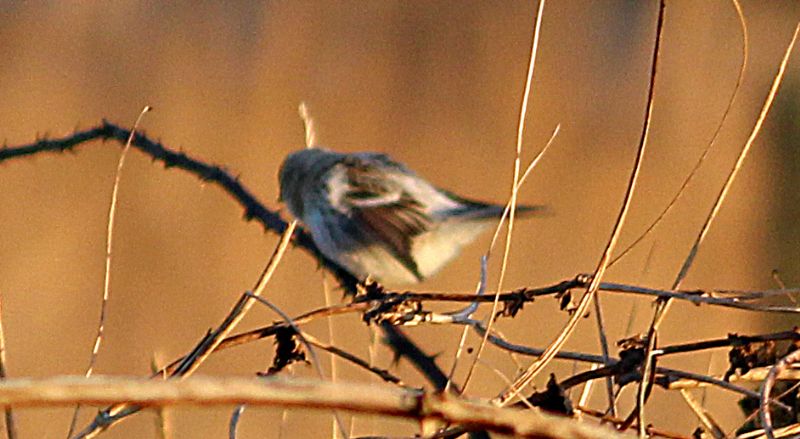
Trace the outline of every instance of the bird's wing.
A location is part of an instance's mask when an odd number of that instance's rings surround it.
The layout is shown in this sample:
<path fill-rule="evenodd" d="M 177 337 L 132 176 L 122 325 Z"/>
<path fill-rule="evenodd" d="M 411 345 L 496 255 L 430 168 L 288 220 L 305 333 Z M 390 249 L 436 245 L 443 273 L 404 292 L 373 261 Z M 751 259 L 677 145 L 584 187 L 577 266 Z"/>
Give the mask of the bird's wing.
<path fill-rule="evenodd" d="M 417 277 L 422 278 L 412 254 L 412 241 L 414 237 L 430 230 L 433 225 L 431 218 L 426 214 L 424 205 L 412 196 L 404 185 L 410 175 L 396 164 L 382 160 L 383 156 L 369 157 L 350 156 L 338 165 L 339 181 L 343 186 L 337 190 L 332 190 L 330 194 L 337 194 L 332 204 L 345 208 L 357 229 L 367 231 L 383 245 Z"/>

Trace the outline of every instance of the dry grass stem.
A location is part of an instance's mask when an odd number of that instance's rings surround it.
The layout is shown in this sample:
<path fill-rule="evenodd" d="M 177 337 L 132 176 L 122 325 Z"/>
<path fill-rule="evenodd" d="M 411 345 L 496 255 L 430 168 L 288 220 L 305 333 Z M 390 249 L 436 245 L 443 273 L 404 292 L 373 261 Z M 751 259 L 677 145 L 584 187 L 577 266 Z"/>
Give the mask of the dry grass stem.
<path fill-rule="evenodd" d="M 532 39 L 525 85 L 520 106 L 516 143 L 513 179 L 509 204 L 509 210 L 507 232 L 501 266 L 496 292 L 501 291 L 507 267 L 510 252 L 520 180 L 520 170 L 523 140 L 524 136 L 525 120 L 527 116 L 527 110 L 538 49 L 538 45 L 541 29 L 545 0 L 540 0 L 538 6 Z M 469 384 L 477 361 L 481 356 L 486 344 L 485 337 L 481 342 L 466 375 L 463 386 L 465 390 Z M 488 328 L 492 327 L 498 305 L 496 299 L 488 318 Z M 486 255 L 488 259 L 492 247 Z M 498 229 L 502 224 L 502 217 Z"/>
<path fill-rule="evenodd" d="M 636 157 L 622 206 L 607 245 L 599 262 L 591 281 L 574 312 L 558 336 L 545 351 L 540 358 L 516 379 L 513 386 L 500 394 L 496 399 L 501 405 L 506 404 L 531 382 L 535 377 L 555 356 L 575 329 L 579 320 L 586 312 L 597 290 L 619 236 L 627 214 L 637 182 L 646 147 L 653 107 L 654 88 L 656 72 L 663 22 L 664 4 L 662 0 L 659 8 L 651 70 L 645 117 Z"/>
<path fill-rule="evenodd" d="M 609 263 L 609 267 L 614 265 L 623 258 L 656 228 L 677 203 L 684 193 L 702 165 L 716 142 L 729 115 L 741 87 L 745 73 L 749 55 L 749 39 L 746 21 L 740 4 L 738 0 L 732 0 L 739 22 L 740 27 L 742 31 L 742 58 L 737 78 L 730 97 L 719 122 L 708 144 L 678 189 L 675 194 L 664 208 L 644 231 L 627 246 Z"/>
<path fill-rule="evenodd" d="M 145 114 L 153 109 L 149 106 L 145 106 L 136 119 L 121 153 L 116 168 L 107 220 L 105 262 L 103 288 L 97 330 L 87 367 L 84 374 L 87 378 L 92 375 L 99 353 L 104 333 L 108 302 L 110 295 L 110 285 L 114 228 L 121 177 L 127 155 L 129 151 L 136 132 Z M 72 416 L 66 437 L 71 437 L 75 430 L 80 409 L 80 406 L 76 406 Z"/>
<path fill-rule="evenodd" d="M 784 73 L 800 29 L 800 23 L 798 23 L 788 46 L 785 51 L 777 72 L 755 124 L 747 140 L 742 148 L 702 226 L 689 252 L 672 285 L 672 289 L 679 289 L 694 261 L 698 251 L 719 212 L 722 205 L 751 148 L 754 141 L 760 132 L 762 125 L 768 114 L 783 78 Z M 655 348 L 656 334 L 672 303 L 670 299 L 657 301 L 650 328 L 647 335 L 648 345 L 643 374 L 644 378 L 639 386 L 638 397 L 638 404 L 640 412 L 640 424 L 645 421 L 641 418 L 645 403 L 648 386 L 647 379 L 652 368 L 653 358 L 649 353 Z"/>

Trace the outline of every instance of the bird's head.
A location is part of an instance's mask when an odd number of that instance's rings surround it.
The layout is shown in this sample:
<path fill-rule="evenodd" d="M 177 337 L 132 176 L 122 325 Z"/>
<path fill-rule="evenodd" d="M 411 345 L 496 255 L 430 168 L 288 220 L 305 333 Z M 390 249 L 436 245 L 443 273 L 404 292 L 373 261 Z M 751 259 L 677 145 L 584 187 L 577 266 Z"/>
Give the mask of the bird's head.
<path fill-rule="evenodd" d="M 321 180 L 329 169 L 339 160 L 341 155 L 322 148 L 309 148 L 290 153 L 281 165 L 278 176 L 280 189 L 279 201 L 284 202 L 292 214 L 297 218 L 302 218 L 305 199 L 305 197 L 317 195 L 316 188 L 325 187 Z"/>

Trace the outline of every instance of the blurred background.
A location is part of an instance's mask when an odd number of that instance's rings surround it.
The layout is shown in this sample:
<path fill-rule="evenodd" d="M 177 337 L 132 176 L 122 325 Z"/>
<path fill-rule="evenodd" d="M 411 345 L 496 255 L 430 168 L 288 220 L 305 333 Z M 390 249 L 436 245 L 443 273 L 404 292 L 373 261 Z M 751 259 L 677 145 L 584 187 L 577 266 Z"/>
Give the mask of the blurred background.
<path fill-rule="evenodd" d="M 536 2 L 319 2 L 42 2 L 3 2 L 0 11 L 0 137 L 13 146 L 45 136 L 60 137 L 107 120 L 129 127 L 145 104 L 155 107 L 141 125 L 150 137 L 231 171 L 268 206 L 278 210 L 276 176 L 282 157 L 305 144 L 297 104 L 307 101 L 322 144 L 340 151 L 374 150 L 389 153 L 435 183 L 463 195 L 500 203 L 508 198 L 512 178 L 516 128 L 536 10 Z M 505 288 L 543 285 L 594 270 L 621 204 L 641 131 L 658 2 L 558 1 L 546 5 L 525 137 L 524 164 L 539 151 L 559 123 L 560 135 L 520 193 L 521 202 L 548 205 L 551 215 L 517 224 Z M 185 353 L 208 329 L 219 323 L 242 292 L 252 286 L 278 239 L 255 224 L 241 221 L 242 210 L 219 189 L 132 151 L 122 175 L 106 333 L 97 368 L 99 375 L 148 375 L 152 358 L 165 363 Z M 103 282 L 106 221 L 119 144 L 95 142 L 81 146 L 75 154 L 51 154 L 0 163 L 0 289 L 10 375 L 38 377 L 84 373 L 95 334 Z M 710 140 L 733 91 L 742 57 L 741 29 L 731 2 L 668 2 L 651 135 L 640 184 L 619 246 L 627 245 L 646 228 L 673 195 Z M 799 64 L 794 54 L 772 111 L 684 286 L 688 288 L 774 289 L 773 268 L 790 287 L 800 284 L 800 153 L 796 144 Z M 685 196 L 662 225 L 607 274 L 607 280 L 664 288 L 670 286 L 734 159 L 749 134 L 800 15 L 800 2 L 744 2 L 751 52 L 740 93 L 716 145 Z M 797 319 L 676 303 L 662 328 L 661 344 L 792 328 Z M 304 251 L 289 251 L 266 295 L 291 316 L 326 304 L 322 273 Z M 332 433 L 329 413 L 249 409 L 241 421 L 239 437 L 327 437 Z M 557 334 L 567 317 L 547 298 L 497 325 L 512 342 L 543 348 Z M 400 374 L 411 384 L 423 385 L 421 377 L 404 362 L 394 365 L 386 347 L 370 350 L 372 335 L 356 315 L 333 319 L 333 342 Z M 653 310 L 649 299 L 602 295 L 611 341 L 645 330 Z M 230 408 L 180 408 L 168 411 L 175 438 L 226 436 Z M 214 355 L 199 373 L 248 376 L 269 366 L 273 342 L 263 341 Z M 438 275 L 417 288 L 426 291 L 470 291 L 478 279 L 479 258 L 490 240 L 489 232 Z M 688 435 L 698 424 L 677 393 L 656 390 L 648 407 L 649 422 L 666 430 Z M 21 437 L 64 437 L 71 409 L 18 409 Z M 513 378 L 517 367 L 507 354 L 488 348 L 469 388 L 474 396 L 494 396 L 505 384 L 492 369 Z M 447 371 L 451 365 L 461 328 L 421 327 L 407 330 Z M 728 430 L 743 422 L 733 394 L 711 390 L 695 394 Z M 354 434 L 412 435 L 414 423 L 346 415 Z M 727 368 L 725 350 L 676 357 L 663 363 L 698 372 L 720 374 Z M 105 433 L 108 438 L 156 437 L 153 413 L 144 413 Z M 583 321 L 566 348 L 598 353 L 594 318 Z M 336 379 L 379 382 L 374 378 L 337 361 Z M 279 317 L 258 308 L 244 322 L 242 330 L 268 324 Z M 319 339 L 330 340 L 328 321 L 317 321 L 306 328 Z M 557 362 L 551 369 L 563 378 L 577 370 L 573 363 Z M 500 257 L 491 260 L 490 283 L 496 283 Z M 599 408 L 605 397 L 599 385 L 590 402 Z M 312 367 L 295 366 L 295 375 L 314 376 Z M 84 409 L 79 426 L 90 419 L 95 410 Z M 331 301 L 341 299 L 329 277 Z"/>

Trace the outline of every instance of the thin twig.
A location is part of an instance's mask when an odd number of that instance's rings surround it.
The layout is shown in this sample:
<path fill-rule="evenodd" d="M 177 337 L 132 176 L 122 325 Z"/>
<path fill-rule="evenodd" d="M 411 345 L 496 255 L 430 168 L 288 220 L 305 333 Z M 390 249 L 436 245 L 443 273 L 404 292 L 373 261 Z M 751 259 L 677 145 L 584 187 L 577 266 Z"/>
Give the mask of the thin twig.
<path fill-rule="evenodd" d="M 500 272 L 496 292 L 501 291 L 506 272 L 511 245 L 520 180 L 520 169 L 525 122 L 530 93 L 538 49 L 538 45 L 541 29 L 545 0 L 539 0 L 536 18 L 533 33 L 526 80 L 520 107 L 516 142 L 513 179 L 509 204 L 510 205 L 506 237 Z M 465 391 L 468 386 L 477 361 L 481 356 L 486 343 L 485 337 L 481 342 L 466 375 L 463 387 Z M 488 327 L 491 328 L 497 311 L 498 303 L 495 298 L 488 320 Z M 503 220 L 501 219 L 498 230 Z"/>
<path fill-rule="evenodd" d="M 604 422 L 609 422 L 618 427 L 623 425 L 625 421 L 609 415 L 602 411 L 595 410 L 585 406 L 579 405 L 575 408 L 580 412 L 594 417 Z M 649 437 L 654 438 L 683 439 L 691 439 L 690 437 L 657 429 L 648 425 L 647 430 Z"/>
<path fill-rule="evenodd" d="M 609 365 L 610 354 L 602 310 L 600 296 L 596 295 L 594 299 L 594 304 L 596 320 L 598 327 L 598 332 L 602 355 L 604 359 L 604 364 Z M 609 376 L 605 380 L 606 390 L 608 401 L 608 408 L 609 412 L 612 416 L 616 416 L 616 409 L 613 378 Z M 587 399 L 591 390 L 591 386 L 588 386 L 584 389 Z"/>
<path fill-rule="evenodd" d="M 122 171 L 135 134 L 142 119 L 147 112 L 151 111 L 152 107 L 145 106 L 136 119 L 118 160 L 113 185 L 107 220 L 105 264 L 103 288 L 97 330 L 88 365 L 84 374 L 87 378 L 92 375 L 98 356 L 104 333 L 107 310 L 110 294 L 110 286 L 114 224 L 116 215 L 119 190 Z M 78 416 L 80 411 L 80 406 L 75 406 L 66 437 L 70 438 L 73 434 L 77 425 Z"/>
<path fill-rule="evenodd" d="M 729 115 L 737 96 L 744 78 L 749 55 L 749 42 L 747 25 L 745 20 L 744 15 L 738 0 L 731 0 L 735 8 L 742 32 L 742 60 L 740 66 L 738 75 L 731 95 L 720 120 L 708 144 L 705 148 L 689 173 L 673 197 L 651 224 L 635 239 L 627 246 L 609 263 L 609 267 L 614 265 L 623 258 L 658 226 L 677 203 L 684 193 L 702 165 L 719 137 L 723 126 Z"/>
<path fill-rule="evenodd" d="M 776 439 L 797 439 L 800 434 L 800 423 L 799 423 L 780 428 L 772 429 Z M 758 429 L 738 436 L 737 439 L 768 439 L 763 429 Z"/>
<path fill-rule="evenodd" d="M 729 335 L 728 337 L 661 347 L 657 352 L 659 356 L 690 352 L 708 349 L 720 348 L 756 342 L 784 340 L 796 340 L 800 337 L 800 333 L 793 330 L 773 333 L 753 335 Z M 354 302 L 356 303 L 334 305 L 309 311 L 294 318 L 295 324 L 300 325 L 305 324 L 320 318 L 327 318 L 337 315 L 364 312 L 373 305 L 368 302 Z M 255 329 L 228 337 L 219 346 L 216 351 L 233 347 L 272 336 L 281 328 L 287 327 L 285 322 L 279 322 L 268 326 Z M 450 301 L 478 301 L 484 298 L 492 299 L 490 296 L 475 296 L 464 294 L 423 293 L 400 293 L 412 300 L 437 300 L 442 297 Z M 183 358 L 174 361 L 161 370 L 157 375 L 172 374 Z M 553 290 L 560 290 L 562 283 L 554 286 L 531 291 L 553 294 Z M 519 293 L 504 293 L 500 300 L 519 300 Z M 464 320 L 457 323 L 471 325 L 474 320 Z M 678 296 L 684 298 L 693 297 L 689 294 Z M 538 353 L 533 355 L 540 355 L 542 351 L 537 349 Z M 592 359 L 601 358 L 592 355 Z M 481 337 L 486 334 L 483 330 Z M 572 358 L 559 356 L 558 358 Z"/>
<path fill-rule="evenodd" d="M 753 129 L 741 150 L 702 226 L 689 252 L 672 285 L 672 289 L 678 289 L 692 266 L 698 251 L 719 212 L 722 205 L 758 134 L 768 114 L 783 78 L 788 61 L 800 30 L 799 22 L 781 61 L 780 65 Z M 669 298 L 657 301 L 656 306 L 647 336 L 648 345 L 646 351 L 643 380 L 637 393 L 637 405 L 640 411 L 640 418 L 643 414 L 648 385 L 647 381 L 648 373 L 652 367 L 653 358 L 650 354 L 655 347 L 657 331 L 667 313 L 672 302 Z M 640 424 L 645 422 L 640 419 Z"/>
<path fill-rule="evenodd" d="M 199 346 L 194 356 L 188 356 L 172 375 L 187 376 L 194 372 L 208 357 L 214 350 L 234 329 L 252 307 L 255 302 L 248 299 L 260 297 L 271 279 L 287 248 L 293 232 L 296 226 L 296 221 L 292 221 L 282 236 L 268 263 L 251 293 L 247 293 L 234 308 L 219 327 Z"/>
<path fill-rule="evenodd" d="M 516 379 L 513 386 L 499 395 L 496 399 L 501 405 L 505 405 L 535 378 L 538 373 L 553 359 L 575 329 L 580 318 L 584 315 L 597 291 L 624 224 L 636 186 L 646 148 L 653 108 L 654 89 L 663 22 L 664 5 L 662 0 L 659 8 L 656 31 L 645 116 L 635 161 L 621 208 L 610 237 L 590 283 L 573 314 L 556 339 L 550 344 L 541 357 Z"/>
<path fill-rule="evenodd" d="M 717 290 L 673 290 L 657 289 L 632 285 L 608 282 L 602 282 L 597 290 L 609 293 L 642 295 L 657 298 L 668 298 L 686 301 L 698 305 L 702 304 L 726 307 L 750 311 L 795 314 L 800 313 L 800 306 L 762 305 L 749 303 L 745 301 L 766 297 L 773 295 L 773 290 L 759 291 L 737 291 L 734 297 L 713 297 L 721 293 Z M 544 287 L 532 288 L 523 288 L 513 291 L 505 292 L 498 294 L 498 301 L 508 303 L 516 303 L 533 302 L 538 298 L 561 294 L 575 288 L 580 288 L 588 285 L 587 278 L 581 276 L 577 278 L 564 281 Z M 494 295 L 478 296 L 468 293 L 414 292 L 406 291 L 404 292 L 388 292 L 388 294 L 401 295 L 405 300 L 416 301 L 467 302 L 487 303 L 494 301 Z M 777 293 L 783 295 L 785 290 Z"/>
<path fill-rule="evenodd" d="M 448 377 L 448 381 L 445 390 L 449 392 L 458 363 L 463 352 L 467 337 L 468 329 L 466 326 L 462 331 L 454 358 Z M 483 255 L 480 260 L 480 278 L 477 286 L 476 297 L 484 296 L 488 279 L 488 255 Z M 467 307 L 455 314 L 461 317 L 466 318 L 470 318 L 478 308 L 478 302 L 472 301 Z M 470 380 L 466 379 L 464 385 L 462 392 L 466 390 L 466 386 Z M 470 368 L 467 378 L 472 371 Z M 478 361 L 477 355 L 474 362 Z"/>
<path fill-rule="evenodd" d="M 384 381 L 406 387 L 401 378 L 384 369 L 373 366 L 369 362 L 362 359 L 351 353 L 339 348 L 332 344 L 323 342 L 304 332 L 303 335 L 308 343 L 318 348 L 326 351 L 336 357 L 339 357 L 359 367 L 376 375 Z"/>
<path fill-rule="evenodd" d="M 718 195 L 679 272 L 673 284 L 672 289 L 679 289 L 693 263 L 699 249 L 708 233 L 713 222 L 717 216 L 722 205 L 756 138 L 760 132 L 762 126 L 772 106 L 773 101 L 781 84 L 788 61 L 800 30 L 800 24 L 798 24 L 783 57 L 771 87 L 752 131 L 729 173 L 727 178 Z M 658 318 L 655 325 L 657 329 L 667 311 L 669 300 L 666 303 L 658 307 L 656 311 Z"/>
<path fill-rule="evenodd" d="M 237 439 L 238 427 L 241 418 L 243 414 L 246 409 L 247 405 L 243 404 L 239 404 L 233 411 L 230 418 L 228 432 L 229 439 Z"/>
<path fill-rule="evenodd" d="M 324 272 L 322 272 L 321 281 L 325 303 L 328 307 L 333 305 L 334 301 L 331 290 Z M 330 355 L 330 373 L 332 382 L 336 382 L 338 379 L 338 366 L 337 355 Z M 334 330 L 333 318 L 330 316 L 325 319 L 328 333 L 328 339 L 332 348 L 336 341 Z M 333 435 L 333 439 L 337 439 L 336 432 L 336 424 L 339 422 L 338 417 L 334 417 L 332 429 Z M 356 358 L 356 365 L 366 365 L 369 371 L 370 370 L 369 365 L 365 363 L 361 364 L 357 362 L 363 360 Z M 348 433 L 345 437 L 352 435 L 352 418 L 351 420 L 351 427 Z M 311 343 L 309 334 L 304 334 L 304 337 Z M 341 350 L 341 354 L 349 354 L 345 351 Z"/>

